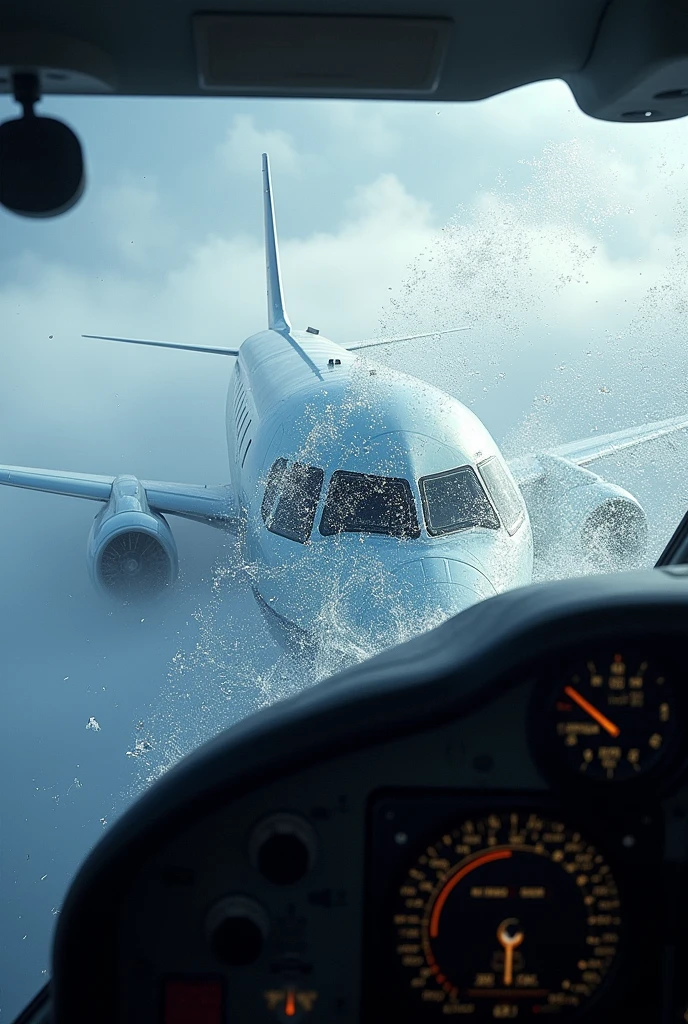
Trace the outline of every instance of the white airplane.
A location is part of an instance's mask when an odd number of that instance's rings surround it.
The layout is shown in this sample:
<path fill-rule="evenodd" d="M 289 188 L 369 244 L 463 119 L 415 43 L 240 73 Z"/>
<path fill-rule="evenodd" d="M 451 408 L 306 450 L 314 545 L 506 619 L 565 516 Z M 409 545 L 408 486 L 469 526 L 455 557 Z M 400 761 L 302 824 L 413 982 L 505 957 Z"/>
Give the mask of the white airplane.
<path fill-rule="evenodd" d="M 312 328 L 293 330 L 284 306 L 268 158 L 263 155 L 268 327 L 233 349 L 119 338 L 109 340 L 236 357 L 230 376 L 226 414 L 230 483 L 217 485 L 140 481 L 132 476 L 96 476 L 0 465 L 0 483 L 95 500 L 103 504 L 90 531 L 87 553 L 91 577 L 97 588 L 128 600 L 172 586 L 178 570 L 177 549 L 165 515 L 180 516 L 234 531 L 255 598 L 277 636 L 289 645 L 340 631 L 386 645 L 436 623 L 487 596 L 532 581 L 534 553 L 619 566 L 634 564 L 643 554 L 647 530 L 645 513 L 632 495 L 584 468 L 605 456 L 688 426 L 688 415 L 585 440 L 507 462 L 482 422 L 457 399 L 413 377 L 353 354 L 380 344 L 445 335 L 453 330 L 339 345 Z"/>

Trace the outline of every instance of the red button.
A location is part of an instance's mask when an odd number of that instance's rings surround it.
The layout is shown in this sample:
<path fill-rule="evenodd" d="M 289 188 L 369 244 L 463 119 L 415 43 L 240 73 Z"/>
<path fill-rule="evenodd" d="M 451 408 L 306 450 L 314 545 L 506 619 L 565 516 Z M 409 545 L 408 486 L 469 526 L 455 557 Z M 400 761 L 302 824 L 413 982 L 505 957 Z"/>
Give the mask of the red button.
<path fill-rule="evenodd" d="M 163 1024 L 223 1024 L 223 997 L 222 982 L 218 980 L 190 980 L 175 979 L 166 982 L 164 992 Z"/>

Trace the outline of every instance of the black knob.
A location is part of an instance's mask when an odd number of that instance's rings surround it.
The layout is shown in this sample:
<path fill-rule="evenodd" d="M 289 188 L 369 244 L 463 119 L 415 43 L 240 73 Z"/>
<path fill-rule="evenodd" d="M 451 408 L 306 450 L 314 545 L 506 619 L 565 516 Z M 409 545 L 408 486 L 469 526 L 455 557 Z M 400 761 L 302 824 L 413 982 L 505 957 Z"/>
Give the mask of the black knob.
<path fill-rule="evenodd" d="M 258 852 L 257 859 L 258 870 L 270 881 L 279 885 L 286 885 L 295 883 L 305 875 L 309 865 L 309 852 L 306 846 L 300 838 L 294 835 L 286 834 L 274 834 L 263 843 Z"/>
<path fill-rule="evenodd" d="M 224 964 L 230 966 L 243 966 L 254 962 L 260 956 L 268 930 L 268 918 L 262 907 L 254 901 L 244 896 L 226 897 L 209 912 L 206 924 L 206 933 L 215 957 Z"/>
<path fill-rule="evenodd" d="M 258 824 L 251 835 L 249 842 L 251 858 L 255 866 L 266 879 L 277 885 L 288 885 L 296 883 L 308 872 L 315 862 L 317 845 L 315 833 L 307 821 L 295 815 L 285 813 L 273 815 Z"/>

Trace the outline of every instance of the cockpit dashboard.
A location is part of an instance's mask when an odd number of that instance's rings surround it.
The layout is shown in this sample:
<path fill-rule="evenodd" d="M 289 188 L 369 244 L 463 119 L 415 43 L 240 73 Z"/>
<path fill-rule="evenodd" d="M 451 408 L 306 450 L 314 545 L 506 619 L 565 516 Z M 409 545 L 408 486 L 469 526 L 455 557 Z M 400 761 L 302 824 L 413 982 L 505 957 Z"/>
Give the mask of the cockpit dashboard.
<path fill-rule="evenodd" d="M 101 1022 L 191 1024 L 294 1022 L 430 1024 L 445 1020 L 677 1022 L 688 1019 L 688 781 L 686 631 L 688 576 L 680 567 L 534 586 L 490 599 L 426 634 L 235 725 L 170 771 L 107 834 L 79 872 L 60 916 L 53 957 L 52 1006 L 56 1024 L 91 1022 L 95 1004 Z"/>

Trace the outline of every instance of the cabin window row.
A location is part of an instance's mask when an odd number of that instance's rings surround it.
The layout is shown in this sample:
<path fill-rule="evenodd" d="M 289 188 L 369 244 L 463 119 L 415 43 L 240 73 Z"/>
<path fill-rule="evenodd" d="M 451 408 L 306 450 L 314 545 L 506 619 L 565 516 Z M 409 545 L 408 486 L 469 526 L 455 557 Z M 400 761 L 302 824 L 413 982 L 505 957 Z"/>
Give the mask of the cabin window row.
<path fill-rule="evenodd" d="M 512 536 L 525 520 L 525 508 L 520 494 L 499 460 L 494 456 L 478 466 L 479 476 L 472 467 L 466 466 L 421 478 L 419 484 L 425 525 L 430 536 L 439 536 L 475 527 L 499 530 L 502 524 Z M 324 537 L 346 532 L 378 534 L 404 539 L 417 539 L 421 535 L 415 500 L 408 480 L 339 470 L 332 474 L 318 530 Z M 300 543 L 306 543 L 311 536 L 324 481 L 324 471 L 319 468 L 281 458 L 275 461 L 268 474 L 261 508 L 262 518 L 269 531 Z"/>

